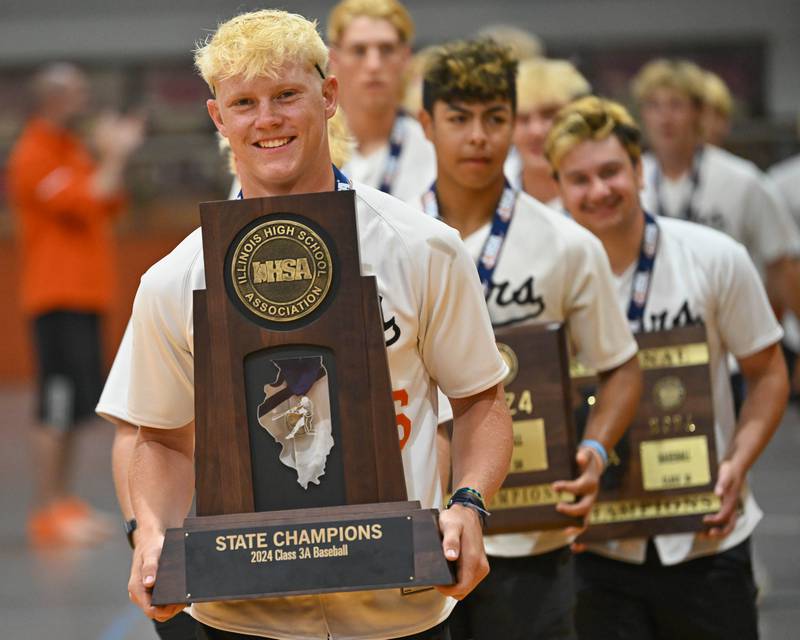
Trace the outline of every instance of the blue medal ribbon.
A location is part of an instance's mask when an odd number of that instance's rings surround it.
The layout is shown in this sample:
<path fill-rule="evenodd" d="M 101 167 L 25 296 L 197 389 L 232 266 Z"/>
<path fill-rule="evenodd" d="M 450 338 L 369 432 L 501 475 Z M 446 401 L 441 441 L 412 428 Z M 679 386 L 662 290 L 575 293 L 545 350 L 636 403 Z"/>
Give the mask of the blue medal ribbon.
<path fill-rule="evenodd" d="M 399 158 L 402 152 L 406 130 L 402 111 L 398 111 L 394 121 L 389 140 L 389 148 L 386 162 L 379 186 L 379 190 L 385 193 L 391 194 L 398 171 L 399 165 Z"/>
<path fill-rule="evenodd" d="M 631 294 L 627 315 L 630 327 L 633 333 L 637 333 L 643 331 L 643 323 L 644 313 L 649 294 L 659 239 L 660 231 L 655 217 L 644 211 L 645 224 L 639 256 L 635 272 L 633 278 Z"/>
<path fill-rule="evenodd" d="M 332 165 L 333 173 L 335 181 L 335 191 L 347 191 L 353 189 L 352 183 L 342 171 L 334 165 Z"/>
<path fill-rule="evenodd" d="M 493 274 L 500 256 L 514 212 L 518 192 L 512 188 L 506 179 L 504 189 L 492 219 L 489 236 L 485 242 L 476 265 L 484 294 L 487 299 L 491 290 Z M 435 181 L 428 191 L 422 196 L 423 209 L 429 216 L 440 219 Z"/>

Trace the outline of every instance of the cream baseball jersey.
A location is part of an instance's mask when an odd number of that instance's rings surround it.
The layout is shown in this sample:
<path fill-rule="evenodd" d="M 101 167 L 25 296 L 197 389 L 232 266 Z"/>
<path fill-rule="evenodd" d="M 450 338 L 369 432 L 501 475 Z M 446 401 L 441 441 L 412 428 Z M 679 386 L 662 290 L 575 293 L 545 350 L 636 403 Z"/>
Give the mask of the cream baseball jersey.
<path fill-rule="evenodd" d="M 529 320 L 566 322 L 572 351 L 585 366 L 600 371 L 607 371 L 621 365 L 636 354 L 637 346 L 624 315 L 618 307 L 609 263 L 601 243 L 589 232 L 562 214 L 547 207 L 521 191 L 517 197 L 510 225 L 498 257 L 486 299 L 489 315 L 495 327 Z M 512 557 L 540 554 L 571 543 L 562 530 L 486 536 L 485 545 L 488 555 Z M 463 240 L 473 260 L 478 261 L 489 234 L 491 222 Z M 440 421 L 448 420 L 453 416 L 445 398 L 441 398 Z"/>
<path fill-rule="evenodd" d="M 407 115 L 398 115 L 392 137 L 396 138 L 370 153 L 364 156 L 355 149 L 346 165 L 342 168 L 343 172 L 355 181 L 365 184 L 377 189 L 383 186 L 388 187 L 387 192 L 402 200 L 409 200 L 419 194 L 420 189 L 430 185 L 436 175 L 436 161 L 433 146 L 426 138 L 421 126 L 415 119 Z M 398 152 L 395 158 L 392 151 L 393 145 Z"/>
<path fill-rule="evenodd" d="M 128 397 L 128 389 L 130 381 L 130 373 L 132 341 L 132 333 L 130 320 L 127 325 L 99 400 L 95 410 L 98 415 L 112 422 L 117 419 L 133 424 L 128 413 L 127 401 Z"/>
<path fill-rule="evenodd" d="M 774 166 L 769 170 L 768 175 L 774 182 L 796 223 L 800 225 L 800 155 L 796 155 Z"/>
<path fill-rule="evenodd" d="M 767 265 L 781 257 L 789 255 L 800 255 L 800 232 L 788 212 L 774 186 L 754 164 L 712 145 L 704 145 L 696 156 L 694 168 L 679 180 L 671 181 L 660 177 L 657 163 L 651 154 L 645 154 L 643 161 L 645 187 L 642 199 L 643 208 L 653 214 L 688 219 L 716 229 L 732 237 L 746 247 L 763 278 Z"/>
<path fill-rule="evenodd" d="M 729 378 L 728 353 L 738 358 L 750 356 L 781 340 L 782 330 L 775 318 L 758 274 L 744 247 L 722 233 L 698 224 L 660 216 L 657 220 L 660 233 L 643 320 L 643 331 L 658 331 L 704 322 L 707 330 L 715 421 L 716 448 L 720 460 L 727 454 L 734 436 L 736 426 Z M 743 513 L 739 516 L 734 531 L 722 540 L 688 534 L 656 535 L 655 542 L 662 563 L 671 565 L 696 557 L 720 552 L 740 543 L 751 534 L 762 515 L 749 489 L 746 485 L 742 492 Z M 590 545 L 592 550 L 607 556 L 635 563 L 644 562 L 647 540 L 635 538 Z M 623 274 L 615 277 L 617 298 L 620 309 L 628 309 L 636 265 L 635 261 Z"/>
<path fill-rule="evenodd" d="M 423 507 L 440 507 L 442 499 L 436 464 L 437 385 L 451 398 L 469 397 L 502 381 L 507 369 L 496 349 L 475 268 L 454 231 L 388 195 L 355 182 L 357 218 L 362 271 L 377 276 L 404 469 L 409 499 L 421 501 Z M 119 367 L 120 379 L 108 381 L 122 393 L 126 386 L 119 383 L 127 370 L 129 377 L 127 413 L 131 423 L 153 427 L 176 428 L 189 423 L 194 418 L 192 290 L 205 287 L 201 235 L 198 229 L 144 275 L 133 307 L 131 367 Z M 202 622 L 222 629 L 277 638 L 392 638 L 421 632 L 446 618 L 455 602 L 431 590 L 404 596 L 398 589 L 273 599 L 256 602 L 196 603 L 191 613 Z"/>

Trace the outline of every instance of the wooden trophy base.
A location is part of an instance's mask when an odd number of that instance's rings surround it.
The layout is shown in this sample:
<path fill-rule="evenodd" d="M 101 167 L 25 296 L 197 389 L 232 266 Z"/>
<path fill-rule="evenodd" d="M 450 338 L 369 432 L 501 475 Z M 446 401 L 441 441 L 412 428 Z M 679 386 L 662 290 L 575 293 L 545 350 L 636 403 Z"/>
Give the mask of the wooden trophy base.
<path fill-rule="evenodd" d="M 572 502 L 575 496 L 554 493 L 550 485 L 555 481 L 572 479 L 578 476 L 575 458 L 575 430 L 572 414 L 566 331 L 563 324 L 552 323 L 524 322 L 494 329 L 499 350 L 509 367 L 509 374 L 504 383 L 507 404 L 513 421 L 514 446 L 509 472 L 501 488 L 487 506 L 492 515 L 487 522 L 486 534 L 549 530 L 583 526 L 583 519 L 566 516 L 555 509 L 559 502 Z"/>
<path fill-rule="evenodd" d="M 720 499 L 710 490 L 692 493 L 656 495 L 635 499 L 597 502 L 591 515 L 588 529 L 578 537 L 578 542 L 596 542 L 635 537 L 650 537 L 656 535 L 695 532 L 701 531 L 707 528 L 703 521 L 705 516 L 720 511 Z"/>
<path fill-rule="evenodd" d="M 487 506 L 492 516 L 487 520 L 486 535 L 563 529 L 569 527 L 583 527 L 583 519 L 562 514 L 555 509 L 555 505 L 562 501 L 569 503 L 574 502 L 574 496 L 567 494 L 557 494 L 552 491 L 549 482 L 537 485 L 513 486 L 503 486 Z"/>
<path fill-rule="evenodd" d="M 410 501 L 186 518 L 182 529 L 169 529 L 166 533 L 153 598 L 154 605 L 263 598 L 267 597 L 392 588 L 413 588 L 454 584 L 454 567 L 447 562 L 442 551 L 437 509 L 420 509 L 420 502 Z"/>
<path fill-rule="evenodd" d="M 704 517 L 720 510 L 720 500 L 713 494 L 717 476 L 717 462 L 713 404 L 709 368 L 709 353 L 705 328 L 701 325 L 637 334 L 638 356 L 643 375 L 643 391 L 637 412 L 628 430 L 610 453 L 611 463 L 602 477 L 599 495 L 589 517 L 589 527 L 578 539 L 583 542 L 701 531 L 705 530 Z M 574 372 L 575 406 L 586 414 L 588 399 L 593 398 L 596 381 L 575 367 Z"/>

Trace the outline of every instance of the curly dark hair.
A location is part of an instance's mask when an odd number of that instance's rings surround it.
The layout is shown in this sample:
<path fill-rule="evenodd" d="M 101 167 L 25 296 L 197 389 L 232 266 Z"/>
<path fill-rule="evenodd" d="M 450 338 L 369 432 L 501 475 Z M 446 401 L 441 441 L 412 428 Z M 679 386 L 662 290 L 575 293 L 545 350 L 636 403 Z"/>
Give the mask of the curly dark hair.
<path fill-rule="evenodd" d="M 469 41 L 459 41 L 443 45 L 434 52 L 426 66 L 423 81 L 423 107 L 428 113 L 432 113 L 434 103 L 439 100 L 449 103 L 457 101 L 466 102 L 486 102 L 497 99 L 510 101 L 513 113 L 516 111 L 516 78 L 518 62 L 513 56 L 510 49 L 488 38 Z"/>

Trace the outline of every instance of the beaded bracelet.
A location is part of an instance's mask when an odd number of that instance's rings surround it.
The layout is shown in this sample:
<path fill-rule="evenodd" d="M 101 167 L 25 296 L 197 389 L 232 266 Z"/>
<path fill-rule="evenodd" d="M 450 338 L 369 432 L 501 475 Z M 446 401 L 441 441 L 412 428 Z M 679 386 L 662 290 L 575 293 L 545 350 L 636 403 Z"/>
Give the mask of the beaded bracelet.
<path fill-rule="evenodd" d="M 486 510 L 483 498 L 479 491 L 468 487 L 461 487 L 454 492 L 447 503 L 446 510 L 455 504 L 475 510 L 480 517 L 482 528 L 485 528 L 486 522 L 486 517 L 492 515 Z"/>

